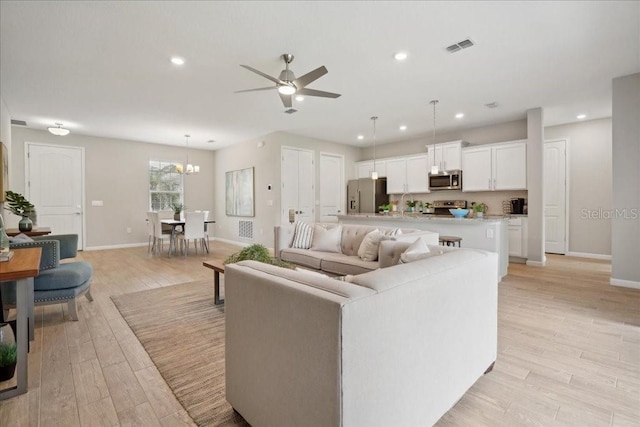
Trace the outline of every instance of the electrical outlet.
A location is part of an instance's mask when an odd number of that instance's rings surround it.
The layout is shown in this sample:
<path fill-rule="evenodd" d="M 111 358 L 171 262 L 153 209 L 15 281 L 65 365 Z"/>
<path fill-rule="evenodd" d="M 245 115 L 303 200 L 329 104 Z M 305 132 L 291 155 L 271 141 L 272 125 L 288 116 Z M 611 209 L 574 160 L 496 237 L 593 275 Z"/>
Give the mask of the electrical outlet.
<path fill-rule="evenodd" d="M 129 227 L 127 227 L 126 231 L 129 235 L 132 231 L 133 230 Z"/>

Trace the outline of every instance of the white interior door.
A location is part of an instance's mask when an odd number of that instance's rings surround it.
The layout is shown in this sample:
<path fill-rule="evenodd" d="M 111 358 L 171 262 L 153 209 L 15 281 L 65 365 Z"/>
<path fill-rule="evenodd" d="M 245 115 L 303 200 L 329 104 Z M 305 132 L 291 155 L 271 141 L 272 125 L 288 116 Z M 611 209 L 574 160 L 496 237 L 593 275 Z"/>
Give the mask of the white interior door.
<path fill-rule="evenodd" d="M 281 222 L 283 225 L 298 220 L 302 220 L 312 222 L 314 217 L 314 202 L 315 198 L 314 181 L 314 174 L 313 151 L 301 150 L 293 148 L 283 147 L 282 152 L 281 176 L 282 180 L 281 211 Z"/>
<path fill-rule="evenodd" d="M 27 143 L 25 147 L 26 151 L 26 190 L 27 198 L 35 205 L 38 218 L 38 225 L 51 227 L 52 234 L 78 234 L 78 250 L 83 249 L 84 175 L 83 171 L 84 153 L 83 148 L 45 145 L 41 144 Z"/>
<path fill-rule="evenodd" d="M 337 222 L 337 215 L 344 213 L 344 205 L 345 201 L 344 190 L 345 185 L 344 178 L 344 157 L 339 155 L 326 153 L 320 153 L 320 175 L 322 179 L 320 182 L 320 221 L 325 222 Z"/>
<path fill-rule="evenodd" d="M 545 252 L 564 254 L 566 251 L 566 140 L 545 142 L 544 147 L 544 162 L 543 187 L 545 204 L 544 208 L 545 222 Z"/>

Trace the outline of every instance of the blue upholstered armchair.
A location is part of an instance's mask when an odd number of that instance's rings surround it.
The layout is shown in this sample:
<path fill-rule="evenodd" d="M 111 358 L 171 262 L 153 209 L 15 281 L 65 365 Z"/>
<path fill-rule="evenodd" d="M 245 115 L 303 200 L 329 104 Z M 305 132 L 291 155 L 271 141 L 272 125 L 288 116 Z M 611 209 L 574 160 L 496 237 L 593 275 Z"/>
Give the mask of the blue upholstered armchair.
<path fill-rule="evenodd" d="M 76 298 L 84 294 L 89 301 L 93 301 L 90 290 L 93 269 L 90 263 L 83 261 L 60 263 L 60 259 L 74 258 L 77 254 L 78 235 L 74 234 L 68 235 L 57 235 L 34 237 L 32 242 L 11 243 L 11 249 L 15 249 L 31 247 L 42 247 L 39 275 L 34 278 L 34 305 L 47 305 L 67 302 L 69 315 L 74 320 L 78 320 Z M 3 309 L 14 306 L 16 301 L 15 282 L 6 282 L 1 284 Z"/>

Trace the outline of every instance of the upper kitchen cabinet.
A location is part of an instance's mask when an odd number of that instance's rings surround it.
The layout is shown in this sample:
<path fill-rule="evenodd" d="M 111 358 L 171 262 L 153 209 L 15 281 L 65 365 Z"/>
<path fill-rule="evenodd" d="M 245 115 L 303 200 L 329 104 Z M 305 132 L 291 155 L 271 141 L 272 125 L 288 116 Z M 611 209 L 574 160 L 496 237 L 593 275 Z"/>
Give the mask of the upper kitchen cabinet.
<path fill-rule="evenodd" d="M 387 194 L 400 194 L 409 192 L 414 193 L 428 193 L 428 187 L 427 171 L 428 165 L 427 155 L 418 155 L 399 158 L 387 159 L 386 163 L 387 183 Z"/>
<path fill-rule="evenodd" d="M 462 147 L 463 147 L 469 144 L 464 141 L 453 141 L 445 143 L 435 144 L 435 151 L 432 144 L 427 146 L 429 154 L 435 153 L 435 164 L 433 158 L 430 158 L 430 162 L 429 166 L 436 164 L 441 171 L 457 170 L 461 169 L 461 159 Z"/>
<path fill-rule="evenodd" d="M 526 190 L 526 140 L 517 141 L 466 148 L 462 149 L 463 192 L 480 191 L 521 190 Z"/>
<path fill-rule="evenodd" d="M 356 174 L 357 178 L 371 178 L 371 173 L 374 169 L 374 164 L 373 159 L 369 161 L 356 162 Z M 379 177 L 386 177 L 386 160 L 375 160 L 375 169 L 377 172 Z"/>

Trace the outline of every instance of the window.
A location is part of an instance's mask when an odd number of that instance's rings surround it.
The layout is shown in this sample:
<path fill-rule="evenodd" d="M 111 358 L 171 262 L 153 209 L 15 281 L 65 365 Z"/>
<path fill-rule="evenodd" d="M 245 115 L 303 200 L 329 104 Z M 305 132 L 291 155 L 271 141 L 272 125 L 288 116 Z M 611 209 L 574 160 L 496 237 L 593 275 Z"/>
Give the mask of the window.
<path fill-rule="evenodd" d="M 150 210 L 156 211 L 159 210 L 171 210 L 172 203 L 182 203 L 183 199 L 183 176 L 177 172 L 176 167 L 177 163 L 171 162 L 166 162 L 154 160 L 149 160 L 149 196 Z"/>

